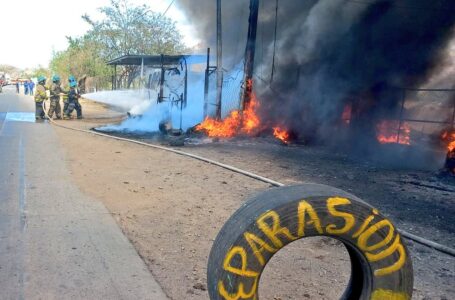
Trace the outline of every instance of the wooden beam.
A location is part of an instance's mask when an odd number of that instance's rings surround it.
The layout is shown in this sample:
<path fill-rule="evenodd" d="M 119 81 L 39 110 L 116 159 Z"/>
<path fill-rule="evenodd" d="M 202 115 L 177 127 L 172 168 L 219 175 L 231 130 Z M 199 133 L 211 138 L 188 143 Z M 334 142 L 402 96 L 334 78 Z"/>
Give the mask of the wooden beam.
<path fill-rule="evenodd" d="M 246 48 L 245 53 L 244 78 L 244 90 L 242 100 L 242 110 L 244 110 L 248 107 L 250 102 L 253 89 L 253 76 L 254 62 L 255 52 L 256 38 L 258 17 L 259 7 L 259 0 L 250 0 L 250 7 L 249 24 L 247 40 Z"/>

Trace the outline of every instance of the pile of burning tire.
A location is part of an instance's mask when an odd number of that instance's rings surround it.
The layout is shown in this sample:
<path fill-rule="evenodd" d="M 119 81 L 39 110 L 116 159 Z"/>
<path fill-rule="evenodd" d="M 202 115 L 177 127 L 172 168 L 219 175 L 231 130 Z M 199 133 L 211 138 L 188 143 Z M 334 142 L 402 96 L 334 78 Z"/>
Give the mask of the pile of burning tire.
<path fill-rule="evenodd" d="M 455 176 L 455 147 L 454 149 L 448 152 L 446 157 L 445 166 L 445 170 L 450 174 L 454 176 Z"/>
<path fill-rule="evenodd" d="M 451 129 L 444 130 L 441 135 L 441 139 L 447 146 L 447 154 L 444 167 L 444 171 L 451 175 L 455 176 L 455 129 L 451 128 Z"/>

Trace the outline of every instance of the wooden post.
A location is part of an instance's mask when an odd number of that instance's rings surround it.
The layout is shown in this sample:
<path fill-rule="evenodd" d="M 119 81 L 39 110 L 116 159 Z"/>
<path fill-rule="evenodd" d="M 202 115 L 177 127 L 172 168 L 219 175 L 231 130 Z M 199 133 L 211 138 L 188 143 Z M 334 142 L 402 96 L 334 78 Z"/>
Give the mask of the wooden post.
<path fill-rule="evenodd" d="M 455 95 L 451 96 L 453 97 L 453 113 L 451 122 L 452 128 L 453 131 L 455 128 Z"/>
<path fill-rule="evenodd" d="M 207 63 L 205 73 L 204 92 L 204 101 L 203 112 L 203 116 L 204 120 L 207 116 L 208 114 L 208 98 L 209 82 L 209 78 L 210 58 L 210 48 L 207 48 Z"/>
<path fill-rule="evenodd" d="M 183 56 L 184 61 L 185 63 L 185 67 L 184 90 L 183 102 L 181 108 L 181 110 L 183 106 L 184 107 L 186 108 L 187 104 L 188 84 L 188 69 L 187 62 L 185 56 Z"/>
<path fill-rule="evenodd" d="M 244 91 L 242 99 L 242 110 L 244 110 L 248 107 L 251 100 L 251 96 L 253 88 L 252 80 L 253 76 L 254 61 L 257 27 L 259 4 L 259 0 L 250 0 L 250 5 L 249 26 L 248 30 L 247 43 L 245 53 L 244 78 Z"/>
<path fill-rule="evenodd" d="M 112 83 L 114 83 L 113 88 L 115 90 L 117 90 L 117 65 L 114 65 L 114 76 L 113 74 L 114 78 L 114 82 Z"/>
<path fill-rule="evenodd" d="M 221 0 L 217 0 L 217 74 L 217 82 L 216 105 L 216 119 L 220 120 L 221 118 L 222 93 L 223 74 L 222 57 L 222 31 L 221 8 Z"/>
<path fill-rule="evenodd" d="M 403 89 L 403 93 L 402 98 L 401 107 L 399 119 L 399 123 L 397 137 L 396 143 L 400 143 L 399 142 L 400 135 L 403 116 L 404 105 L 406 96 L 406 91 L 407 90 Z"/>
<path fill-rule="evenodd" d="M 164 64 L 164 57 L 162 53 L 161 55 L 161 65 L 160 88 L 158 100 L 158 103 L 163 102 L 164 98 L 164 79 L 165 75 Z"/>
<path fill-rule="evenodd" d="M 271 72 L 270 85 L 272 84 L 274 75 L 275 64 L 276 46 L 277 35 L 278 17 L 278 1 L 280 0 L 276 0 L 275 16 L 275 20 L 274 37 L 273 52 L 272 61 Z"/>

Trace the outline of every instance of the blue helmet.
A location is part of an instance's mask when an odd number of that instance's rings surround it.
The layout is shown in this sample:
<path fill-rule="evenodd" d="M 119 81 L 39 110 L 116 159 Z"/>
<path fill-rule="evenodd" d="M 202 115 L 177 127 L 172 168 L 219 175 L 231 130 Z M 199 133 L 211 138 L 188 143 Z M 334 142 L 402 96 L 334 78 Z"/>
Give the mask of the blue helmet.
<path fill-rule="evenodd" d="M 37 79 L 38 83 L 45 82 L 46 81 L 46 77 L 42 76 L 44 75 L 39 75 Z"/>
<path fill-rule="evenodd" d="M 69 86 L 73 88 L 77 86 L 77 82 L 75 81 L 70 81 L 69 84 Z"/>
<path fill-rule="evenodd" d="M 60 80 L 60 76 L 56 74 L 54 76 L 53 74 L 52 81 L 53 82 L 59 82 Z"/>
<path fill-rule="evenodd" d="M 68 79 L 69 82 L 76 82 L 76 78 L 72 75 L 70 75 Z"/>

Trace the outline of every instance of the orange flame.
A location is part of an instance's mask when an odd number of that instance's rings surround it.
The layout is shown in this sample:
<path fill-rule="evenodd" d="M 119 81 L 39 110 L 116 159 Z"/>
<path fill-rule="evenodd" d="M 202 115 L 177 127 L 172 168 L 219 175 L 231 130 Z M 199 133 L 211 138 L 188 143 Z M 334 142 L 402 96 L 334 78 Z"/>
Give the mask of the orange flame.
<path fill-rule="evenodd" d="M 289 142 L 289 133 L 286 131 L 287 130 L 278 126 L 273 128 L 273 134 L 276 138 L 280 140 L 284 143 L 288 144 Z"/>
<path fill-rule="evenodd" d="M 382 144 L 391 143 L 395 143 L 407 145 L 411 145 L 410 139 L 410 135 L 411 131 L 410 127 L 408 123 L 404 122 L 400 125 L 399 121 L 393 120 L 383 120 L 377 124 L 376 128 L 377 136 L 377 140 Z M 400 127 L 400 130 L 397 129 Z M 398 133 L 399 130 L 399 135 Z"/>
<path fill-rule="evenodd" d="M 208 117 L 200 124 L 196 128 L 197 131 L 205 131 L 209 137 L 231 137 L 235 135 L 238 129 L 240 122 L 240 113 L 236 110 L 231 112 L 228 117 L 221 121 Z"/>
<path fill-rule="evenodd" d="M 448 149 L 450 152 L 451 152 L 455 150 L 455 140 L 453 141 L 450 143 L 449 142 Z"/>
<path fill-rule="evenodd" d="M 341 119 L 344 124 L 349 125 L 351 121 L 352 115 L 352 105 L 353 104 L 349 103 L 345 105 L 341 116 Z"/>
<path fill-rule="evenodd" d="M 259 103 L 253 93 L 250 103 L 243 112 L 243 115 L 237 110 L 232 111 L 224 120 L 218 120 L 208 117 L 200 124 L 196 127 L 196 131 L 203 131 L 210 137 L 216 137 L 227 138 L 232 137 L 239 133 L 249 135 L 255 134 L 259 129 L 261 123 L 257 113 L 259 107 Z"/>
<path fill-rule="evenodd" d="M 253 135 L 259 132 L 264 127 L 258 115 L 258 110 L 260 106 L 259 102 L 254 93 L 249 94 L 251 98 L 248 105 L 243 112 L 236 110 L 232 111 L 224 120 L 218 120 L 208 117 L 200 124 L 196 126 L 195 130 L 205 132 L 210 137 L 229 138 L 238 134 Z M 289 136 L 288 132 L 280 127 L 274 127 L 274 136 L 285 143 L 289 143 Z M 252 81 L 247 81 L 247 88 L 252 88 Z"/>
<path fill-rule="evenodd" d="M 259 103 L 254 93 L 252 94 L 251 95 L 251 100 L 249 104 L 246 108 L 243 113 L 243 123 L 242 132 L 247 134 L 250 135 L 250 134 L 254 134 L 259 127 L 261 122 L 257 114 L 257 111 L 259 107 Z"/>
<path fill-rule="evenodd" d="M 446 130 L 442 133 L 441 138 L 442 140 L 448 143 L 447 148 L 448 152 L 450 152 L 455 151 L 455 130 L 452 130 L 451 132 L 448 130 Z"/>

